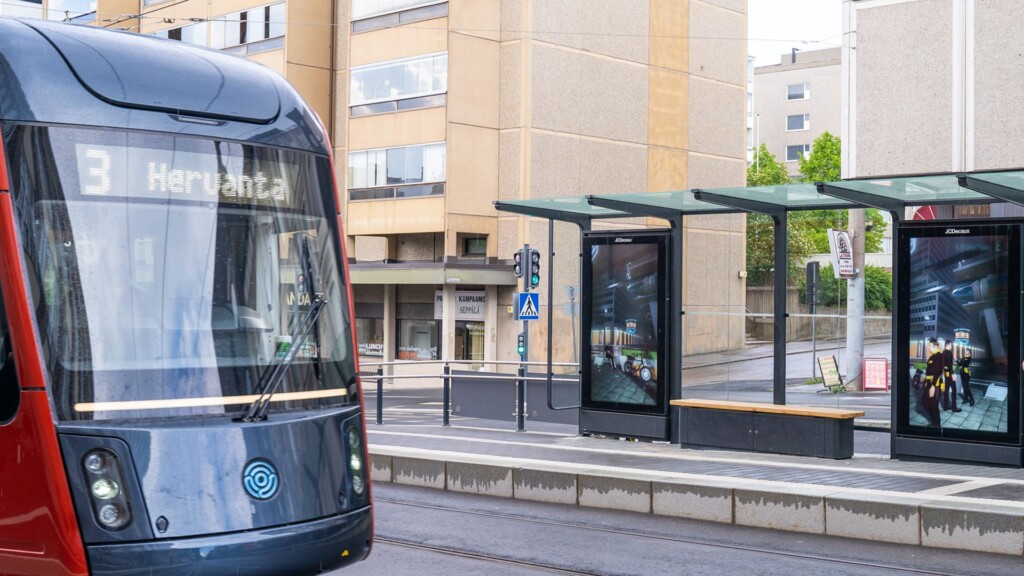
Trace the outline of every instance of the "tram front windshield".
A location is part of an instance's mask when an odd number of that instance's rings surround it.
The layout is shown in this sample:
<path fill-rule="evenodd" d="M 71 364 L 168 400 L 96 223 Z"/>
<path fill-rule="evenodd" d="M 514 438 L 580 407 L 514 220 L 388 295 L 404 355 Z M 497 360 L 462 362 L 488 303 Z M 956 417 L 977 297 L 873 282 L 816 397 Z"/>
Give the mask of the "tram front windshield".
<path fill-rule="evenodd" d="M 286 365 L 270 405 L 270 414 L 339 406 L 358 401 L 347 292 L 340 267 L 329 163 L 326 158 L 295 151 L 192 138 L 119 131 L 28 126 L 7 129 L 5 143 L 31 301 L 58 416 L 63 420 L 128 420 L 237 414 L 253 401 L 277 363 Z M 311 330 L 301 329 L 318 294 L 326 303 Z"/>

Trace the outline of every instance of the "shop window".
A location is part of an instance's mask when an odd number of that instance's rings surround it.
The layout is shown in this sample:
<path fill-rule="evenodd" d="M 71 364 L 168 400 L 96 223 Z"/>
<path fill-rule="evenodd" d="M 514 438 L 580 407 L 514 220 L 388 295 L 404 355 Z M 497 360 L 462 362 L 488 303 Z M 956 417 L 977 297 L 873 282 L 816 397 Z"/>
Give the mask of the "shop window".
<path fill-rule="evenodd" d="M 438 359 L 439 322 L 434 320 L 398 320 L 398 350 L 396 356 L 398 360 L 434 360 Z"/>
<path fill-rule="evenodd" d="M 358 351 L 360 358 L 371 358 L 382 359 L 384 355 L 384 323 L 382 319 L 376 318 L 356 318 L 356 329 L 358 340 Z"/>

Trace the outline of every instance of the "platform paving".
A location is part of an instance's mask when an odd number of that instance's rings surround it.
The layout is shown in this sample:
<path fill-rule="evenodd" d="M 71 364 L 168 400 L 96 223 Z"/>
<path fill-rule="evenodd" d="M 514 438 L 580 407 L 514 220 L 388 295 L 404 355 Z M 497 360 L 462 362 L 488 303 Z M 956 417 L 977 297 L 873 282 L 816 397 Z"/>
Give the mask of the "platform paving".
<path fill-rule="evenodd" d="M 842 461 L 729 451 L 683 449 L 676 445 L 579 436 L 573 426 L 532 423 L 529 431 L 517 432 L 509 423 L 453 417 L 451 427 L 413 413 L 404 418 L 391 413 L 383 426 L 367 422 L 373 482 L 392 482 L 512 498 L 625 510 L 719 522 L 907 544 L 1024 555 L 1024 470 L 969 465 L 897 461 L 875 454 L 859 454 Z"/>

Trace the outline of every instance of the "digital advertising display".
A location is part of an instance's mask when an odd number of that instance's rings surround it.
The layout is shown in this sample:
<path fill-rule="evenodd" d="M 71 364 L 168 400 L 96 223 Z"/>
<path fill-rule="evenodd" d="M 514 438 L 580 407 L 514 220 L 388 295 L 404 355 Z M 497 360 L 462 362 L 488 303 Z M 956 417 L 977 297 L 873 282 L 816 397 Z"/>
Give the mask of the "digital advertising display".
<path fill-rule="evenodd" d="M 665 415 L 667 406 L 667 379 L 665 358 L 668 234 L 644 232 L 585 233 L 582 305 L 583 343 L 583 407 Z"/>
<path fill-rule="evenodd" d="M 1020 414 L 1019 367 L 1020 259 L 1020 233 L 1018 225 L 962 225 L 954 223 L 940 226 L 910 227 L 900 230 L 900 293 L 898 331 L 903 353 L 897 360 L 901 399 L 899 415 L 900 431 L 907 434 L 996 441 L 1016 439 Z"/>

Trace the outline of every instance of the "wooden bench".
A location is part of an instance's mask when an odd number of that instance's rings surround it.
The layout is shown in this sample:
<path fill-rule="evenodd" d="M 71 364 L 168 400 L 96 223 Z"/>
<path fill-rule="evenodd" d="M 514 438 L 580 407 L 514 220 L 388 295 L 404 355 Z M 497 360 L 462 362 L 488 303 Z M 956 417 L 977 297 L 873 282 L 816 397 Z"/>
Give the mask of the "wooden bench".
<path fill-rule="evenodd" d="M 863 411 L 704 399 L 671 400 L 670 405 L 680 408 L 679 427 L 680 444 L 685 447 L 706 447 L 736 449 L 760 452 L 809 456 L 837 459 L 850 458 L 853 454 L 854 418 L 864 416 Z"/>

